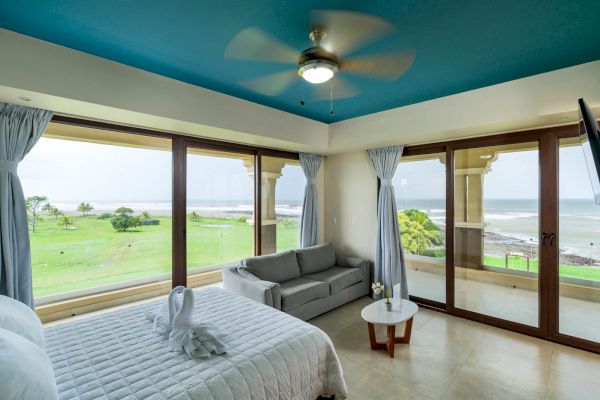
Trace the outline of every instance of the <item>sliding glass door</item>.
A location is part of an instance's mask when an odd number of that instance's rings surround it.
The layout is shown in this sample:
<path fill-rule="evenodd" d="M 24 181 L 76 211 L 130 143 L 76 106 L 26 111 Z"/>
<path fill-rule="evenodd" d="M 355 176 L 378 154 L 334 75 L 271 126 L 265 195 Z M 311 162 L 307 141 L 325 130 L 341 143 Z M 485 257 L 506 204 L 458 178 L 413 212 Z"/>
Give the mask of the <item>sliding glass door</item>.
<path fill-rule="evenodd" d="M 589 341 L 600 342 L 600 207 L 594 203 L 593 196 L 584 158 L 584 153 L 578 138 L 560 139 L 559 156 L 559 181 L 558 258 L 559 262 L 558 285 L 558 333 Z"/>
<path fill-rule="evenodd" d="M 408 147 L 393 179 L 397 198 L 401 231 L 411 298 L 426 305 L 444 308 L 448 313 L 600 353 L 600 208 L 594 201 L 577 124 L 470 139 Z M 434 245 L 424 225 L 445 229 L 441 245 Z M 445 222 L 436 211 L 445 197 Z M 445 275 L 438 263 L 445 259 Z M 437 193 L 437 200 L 427 199 L 433 192 Z M 445 186 L 439 180 L 439 174 L 445 175 Z"/>
<path fill-rule="evenodd" d="M 545 266 L 540 265 L 539 249 L 540 225 L 540 192 L 539 149 L 538 142 L 528 142 L 502 145 L 459 149 L 454 152 L 454 259 L 453 267 L 454 283 L 454 307 L 460 309 L 534 327 L 539 327 L 539 270 Z"/>
<path fill-rule="evenodd" d="M 402 157 L 392 181 L 396 197 L 398 213 L 398 219 L 402 243 L 405 255 L 408 281 L 410 282 L 410 294 L 421 299 L 442 304 L 446 303 L 445 238 L 446 212 L 446 176 L 445 153 L 428 154 Z"/>
<path fill-rule="evenodd" d="M 306 179 L 300 166 L 299 160 L 265 156 L 261 158 L 261 254 L 270 254 L 300 247 L 300 224 Z"/>
<path fill-rule="evenodd" d="M 305 180 L 296 154 L 272 150 L 246 148 L 240 145 L 209 142 L 200 139 L 176 138 L 173 145 L 175 171 L 173 232 L 174 254 L 173 283 L 179 285 L 186 284 L 194 286 L 206 276 L 201 274 L 237 264 L 242 260 L 249 257 L 298 247 L 300 218 Z"/>
<path fill-rule="evenodd" d="M 187 146 L 186 177 L 186 255 L 188 276 L 235 263 L 254 254 L 254 156 L 246 154 L 211 150 Z"/>

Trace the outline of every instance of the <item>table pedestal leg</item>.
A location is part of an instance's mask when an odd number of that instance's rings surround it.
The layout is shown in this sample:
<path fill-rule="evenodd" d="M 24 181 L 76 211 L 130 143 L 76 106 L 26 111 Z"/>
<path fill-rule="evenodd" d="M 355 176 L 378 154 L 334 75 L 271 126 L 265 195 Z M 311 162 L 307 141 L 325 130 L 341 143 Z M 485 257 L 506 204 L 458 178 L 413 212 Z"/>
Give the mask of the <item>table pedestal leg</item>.
<path fill-rule="evenodd" d="M 386 350 L 390 356 L 390 357 L 394 358 L 394 345 L 397 343 L 407 344 L 410 343 L 411 334 L 412 328 L 413 318 L 406 321 L 403 335 L 399 337 L 395 337 L 395 325 L 387 326 L 387 338 L 386 342 L 377 342 L 375 332 L 374 326 L 372 323 L 368 323 L 368 328 L 370 344 L 372 350 Z"/>

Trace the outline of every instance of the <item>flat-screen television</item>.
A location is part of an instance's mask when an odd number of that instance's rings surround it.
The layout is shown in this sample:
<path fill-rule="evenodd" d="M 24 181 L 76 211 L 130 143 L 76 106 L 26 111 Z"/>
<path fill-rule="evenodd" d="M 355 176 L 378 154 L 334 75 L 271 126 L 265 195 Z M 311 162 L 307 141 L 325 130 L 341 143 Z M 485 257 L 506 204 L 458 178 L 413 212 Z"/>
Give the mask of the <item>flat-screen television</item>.
<path fill-rule="evenodd" d="M 580 139 L 591 182 L 596 204 L 600 205 L 600 129 L 596 118 L 591 109 L 583 99 L 579 99 L 580 125 Z"/>

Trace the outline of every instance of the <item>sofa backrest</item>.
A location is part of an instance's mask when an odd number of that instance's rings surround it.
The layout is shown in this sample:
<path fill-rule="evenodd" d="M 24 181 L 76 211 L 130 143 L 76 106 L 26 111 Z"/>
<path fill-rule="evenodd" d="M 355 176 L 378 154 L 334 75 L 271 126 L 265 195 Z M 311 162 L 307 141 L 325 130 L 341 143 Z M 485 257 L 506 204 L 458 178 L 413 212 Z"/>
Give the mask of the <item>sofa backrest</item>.
<path fill-rule="evenodd" d="M 305 275 L 320 272 L 335 266 L 336 264 L 336 259 L 335 250 L 331 242 L 323 244 L 296 250 L 296 255 L 300 269 L 301 275 Z"/>
<path fill-rule="evenodd" d="M 300 277 L 300 270 L 296 255 L 293 250 L 284 252 L 260 256 L 248 258 L 242 261 L 242 265 L 250 272 L 262 280 L 279 283 L 287 281 L 296 278 Z"/>

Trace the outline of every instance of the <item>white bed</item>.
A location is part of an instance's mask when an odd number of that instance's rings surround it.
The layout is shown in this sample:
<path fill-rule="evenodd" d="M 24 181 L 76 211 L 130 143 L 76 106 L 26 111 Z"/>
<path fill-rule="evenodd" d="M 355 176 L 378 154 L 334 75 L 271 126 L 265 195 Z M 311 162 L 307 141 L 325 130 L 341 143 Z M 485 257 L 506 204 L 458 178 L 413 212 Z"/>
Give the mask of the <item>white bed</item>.
<path fill-rule="evenodd" d="M 46 349 L 54 367 L 60 399 L 90 400 L 95 399 L 127 400 L 131 399 L 222 400 L 269 399 L 314 400 L 319 396 L 335 395 L 336 400 L 345 398 L 347 393 L 340 363 L 331 341 L 326 334 L 316 327 L 269 307 L 218 288 L 207 288 L 195 290 L 195 316 L 197 320 L 210 321 L 220 328 L 222 338 L 230 348 L 227 354 L 206 359 L 195 359 L 168 350 L 167 339 L 152 331 L 152 322 L 146 319 L 145 313 L 156 309 L 159 301 L 144 304 L 80 320 L 45 328 Z"/>

